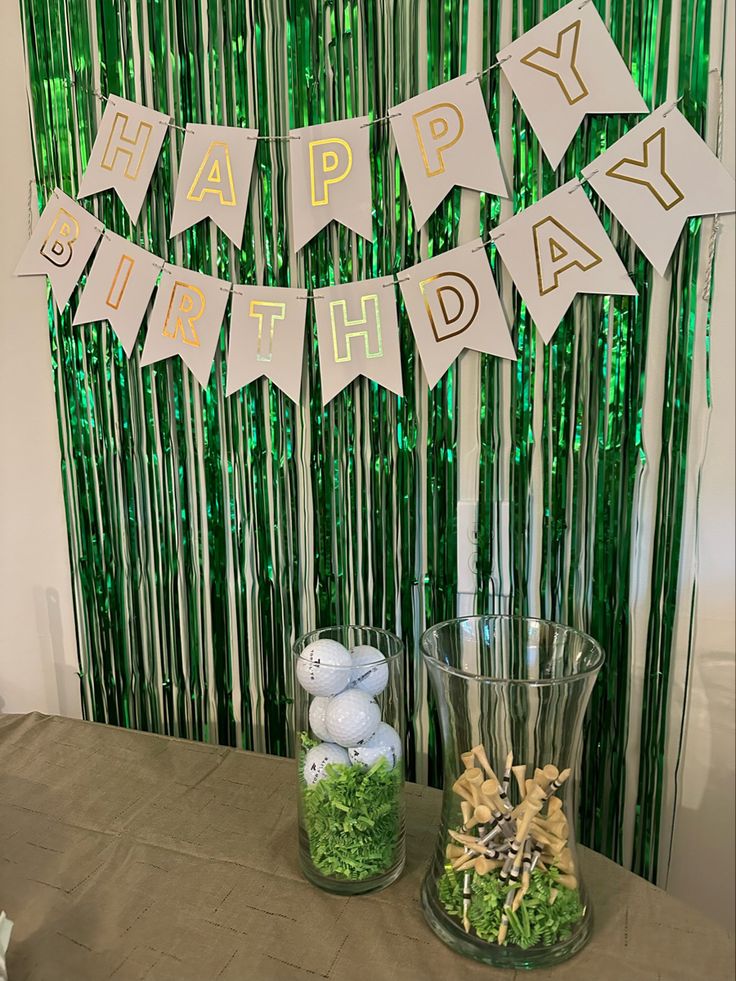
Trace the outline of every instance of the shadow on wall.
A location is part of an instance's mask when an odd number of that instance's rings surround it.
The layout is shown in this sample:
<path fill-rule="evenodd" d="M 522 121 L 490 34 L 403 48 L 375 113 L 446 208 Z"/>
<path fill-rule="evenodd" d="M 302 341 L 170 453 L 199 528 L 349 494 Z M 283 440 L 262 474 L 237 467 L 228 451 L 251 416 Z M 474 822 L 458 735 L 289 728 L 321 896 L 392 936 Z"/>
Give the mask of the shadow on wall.
<path fill-rule="evenodd" d="M 668 892 L 708 914 L 728 929 L 732 929 L 735 915 L 734 876 L 736 853 L 733 830 L 736 813 L 734 778 L 736 767 L 734 705 L 734 652 L 695 654 L 683 761 L 679 781 L 679 797 L 674 834 L 673 858 L 667 885 Z"/>
<path fill-rule="evenodd" d="M 34 602 L 38 640 L 43 662 L 48 667 L 42 672 L 44 685 L 46 705 L 50 707 L 48 711 L 55 711 L 64 716 L 80 717 L 80 694 L 78 664 L 68 663 L 72 651 L 76 658 L 76 645 L 73 640 L 69 644 L 69 653 L 65 654 L 65 648 L 59 592 L 54 588 L 38 586 L 34 588 Z"/>

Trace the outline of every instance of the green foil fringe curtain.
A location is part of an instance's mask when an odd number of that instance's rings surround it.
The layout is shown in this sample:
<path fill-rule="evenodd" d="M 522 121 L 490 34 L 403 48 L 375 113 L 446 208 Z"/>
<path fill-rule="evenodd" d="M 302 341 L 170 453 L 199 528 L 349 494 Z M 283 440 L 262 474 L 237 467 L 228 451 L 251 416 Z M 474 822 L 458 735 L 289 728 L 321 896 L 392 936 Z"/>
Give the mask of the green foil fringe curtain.
<path fill-rule="evenodd" d="M 492 262 L 514 317 L 518 364 L 481 356 L 477 419 L 459 417 L 463 368 L 454 365 L 433 391 L 426 390 L 406 317 L 401 310 L 404 399 L 361 379 L 322 410 L 313 315 L 301 406 L 262 381 L 225 400 L 224 330 L 209 390 L 203 392 L 177 359 L 141 370 L 137 353 L 128 361 L 107 324 L 71 327 L 79 292 L 62 316 L 48 303 L 84 710 L 89 719 L 281 754 L 293 751 L 290 646 L 296 635 L 315 626 L 348 622 L 388 626 L 406 641 L 410 771 L 420 779 L 440 780 L 436 731 L 416 647 L 422 628 L 457 614 L 458 439 L 462 425 L 480 431 L 477 611 L 529 612 L 581 626 L 602 642 L 609 656 L 588 716 L 581 839 L 621 862 L 625 818 L 635 817 L 633 868 L 656 878 L 668 721 L 669 688 L 682 529 L 700 222 L 686 228 L 674 258 L 667 318 L 649 316 L 654 272 L 602 206 L 602 217 L 640 292 L 637 298 L 579 297 L 549 347 L 545 347 L 492 253 Z M 384 116 L 391 105 L 465 71 L 468 45 L 482 25 L 483 66 L 492 65 L 498 48 L 558 8 L 557 2 L 268 0 L 22 0 L 39 206 L 57 185 L 74 196 L 103 110 L 94 90 L 121 94 L 187 121 L 259 127 L 262 134 L 363 113 Z M 132 227 L 113 191 L 97 196 L 95 210 L 109 228 L 172 261 L 241 282 L 312 286 L 390 273 L 458 243 L 462 192 L 453 192 L 422 231 L 415 228 L 388 126 L 371 129 L 375 237 L 371 244 L 336 226 L 323 231 L 296 259 L 290 256 L 286 143 L 260 141 L 242 250 L 205 223 L 172 240 L 167 238 L 182 132 L 170 130 L 139 225 Z M 679 19 L 680 108 L 701 133 L 705 121 L 710 7 L 708 0 L 616 0 L 598 5 L 650 108 L 665 100 L 673 10 Z M 501 141 L 513 126 L 509 171 L 517 211 L 565 181 L 638 120 L 615 116 L 586 118 L 559 171 L 550 170 L 526 121 L 495 70 L 482 77 L 492 123 Z M 654 528 L 636 527 L 641 475 L 650 464 L 641 434 L 647 351 L 653 332 L 666 337 L 666 367 Z M 652 535 L 649 622 L 641 703 L 631 704 L 632 549 L 641 534 Z M 626 757 L 630 713 L 642 713 L 639 760 Z M 500 200 L 481 196 L 481 233 L 499 221 Z M 625 793 L 629 766 L 639 772 L 635 800 Z"/>

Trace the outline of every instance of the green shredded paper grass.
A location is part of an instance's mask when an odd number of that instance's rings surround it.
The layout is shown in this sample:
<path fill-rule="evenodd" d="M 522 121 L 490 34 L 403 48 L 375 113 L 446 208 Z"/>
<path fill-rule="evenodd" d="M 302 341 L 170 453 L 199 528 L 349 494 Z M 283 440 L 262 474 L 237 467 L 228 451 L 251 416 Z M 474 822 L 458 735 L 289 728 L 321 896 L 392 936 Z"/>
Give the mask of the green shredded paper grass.
<path fill-rule="evenodd" d="M 556 868 L 545 869 L 532 872 L 530 887 L 517 911 L 508 913 L 509 927 L 505 943 L 527 948 L 539 945 L 548 946 L 566 939 L 571 935 L 573 926 L 584 914 L 578 890 L 559 885 L 559 873 Z M 502 882 L 497 872 L 482 876 L 472 873 L 471 891 L 472 895 L 468 915 L 471 926 L 482 940 L 497 942 L 504 904 L 509 888 L 508 882 Z M 445 873 L 439 881 L 438 890 L 440 901 L 451 916 L 462 919 L 463 911 L 462 884 L 464 873 L 458 873 L 447 867 Z M 551 902 L 553 888 L 558 891 Z"/>
<path fill-rule="evenodd" d="M 354 765 L 330 764 L 326 767 L 327 776 L 310 787 L 302 780 L 305 822 L 312 862 L 322 874 L 353 880 L 364 880 L 388 871 L 394 865 L 401 832 L 401 811 L 400 807 L 401 773 L 399 765 L 391 770 L 385 759 L 381 759 L 369 768 Z M 316 742 L 303 733 L 300 772 L 303 766 L 303 756 Z"/>

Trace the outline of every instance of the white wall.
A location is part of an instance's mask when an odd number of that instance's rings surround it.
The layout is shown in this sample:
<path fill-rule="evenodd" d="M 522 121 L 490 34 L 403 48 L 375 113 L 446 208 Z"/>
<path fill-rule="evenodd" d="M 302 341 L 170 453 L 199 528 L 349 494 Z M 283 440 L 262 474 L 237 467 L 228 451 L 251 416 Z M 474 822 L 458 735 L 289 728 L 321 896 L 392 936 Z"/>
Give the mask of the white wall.
<path fill-rule="evenodd" d="M 732 930 L 735 916 L 734 871 L 736 866 L 735 821 L 736 722 L 734 716 L 734 694 L 736 687 L 736 557 L 733 550 L 736 539 L 736 467 L 734 449 L 736 338 L 735 217 L 722 216 L 716 265 L 711 326 L 711 374 L 713 397 L 701 485 L 699 541 L 693 540 L 698 586 L 697 611 L 683 759 L 678 782 L 679 786 L 668 891 L 699 906 Z M 723 74 L 723 161 L 731 174 L 736 174 L 736 146 L 734 118 L 736 99 L 736 12 L 733 3 L 727 4 L 727 43 Z M 683 601 L 680 613 L 683 621 L 678 632 L 680 654 L 686 650 L 688 605 Z M 691 515 L 697 487 L 690 487 Z M 718 79 L 711 79 L 717 91 Z M 695 530 L 691 521 L 690 538 Z"/>
<path fill-rule="evenodd" d="M 34 278 L 17 279 L 11 275 L 28 234 L 28 192 L 33 173 L 25 92 L 16 82 L 24 73 L 19 16 L 16 3 L 0 4 L 0 118 L 3 132 L 15 134 L 14 153 L 0 155 L 0 186 L 5 190 L 4 235 L 0 241 L 0 286 L 4 300 L 0 322 L 3 355 L 0 364 L 0 711 L 19 712 L 34 710 L 80 715 L 73 614 L 43 280 Z M 736 495 L 733 446 L 734 400 L 734 219 L 730 215 L 723 220 L 718 249 L 712 331 L 713 408 L 702 486 L 700 539 L 697 550 L 699 589 L 696 643 L 669 890 L 727 923 L 733 923 L 734 811 L 734 582 L 734 502 Z M 734 54 L 732 44 L 726 57 L 724 159 L 732 174 L 736 172 L 733 141 Z M 467 474 L 461 473 L 461 496 L 472 496 L 478 435 L 465 426 L 463 457 L 467 457 Z M 476 368 L 472 356 L 464 358 L 462 370 L 471 379 Z M 478 413 L 475 403 L 462 406 L 472 418 Z M 730 37 L 734 36 L 732 3 Z"/>
<path fill-rule="evenodd" d="M 28 237 L 29 215 L 29 185 L 33 171 L 25 86 L 18 83 L 25 75 L 18 3 L 0 3 L 0 131 L 6 135 L 6 149 L 0 156 L 0 187 L 4 188 L 3 234 L 0 238 L 0 289 L 3 300 L 0 317 L 0 571 L 0 710 L 10 712 L 42 711 L 80 716 L 80 703 L 73 614 L 46 308 L 46 288 L 42 278 L 12 278 L 13 270 Z M 13 134 L 12 152 L 7 137 Z"/>

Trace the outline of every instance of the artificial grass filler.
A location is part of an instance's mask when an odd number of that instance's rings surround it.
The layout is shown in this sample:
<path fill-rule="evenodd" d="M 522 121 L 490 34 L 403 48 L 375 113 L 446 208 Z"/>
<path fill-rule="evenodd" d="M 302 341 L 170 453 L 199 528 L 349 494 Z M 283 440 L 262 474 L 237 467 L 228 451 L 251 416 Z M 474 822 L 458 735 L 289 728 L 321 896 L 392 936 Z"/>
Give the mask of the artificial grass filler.
<path fill-rule="evenodd" d="M 555 867 L 547 869 L 536 869 L 532 872 L 530 885 L 523 902 L 515 913 L 507 910 L 509 925 L 506 943 L 515 944 L 524 949 L 537 945 L 549 946 L 570 936 L 572 927 L 583 914 L 579 891 L 559 885 L 559 872 Z M 481 876 L 473 873 L 471 887 L 471 900 L 467 917 L 479 938 L 496 943 L 508 890 L 508 882 L 504 882 L 496 872 Z M 437 885 L 440 900 L 450 915 L 461 918 L 463 914 L 463 876 L 448 867 Z"/>
<path fill-rule="evenodd" d="M 390 769 L 386 760 L 382 758 L 369 768 L 358 765 L 327 764 L 325 777 L 310 787 L 302 781 L 305 823 L 313 865 L 323 874 L 351 880 L 364 880 L 388 871 L 394 865 L 396 847 L 401 835 L 401 812 L 400 807 L 401 775 L 399 766 Z M 304 752 L 315 744 L 304 732 L 301 740 Z"/>

